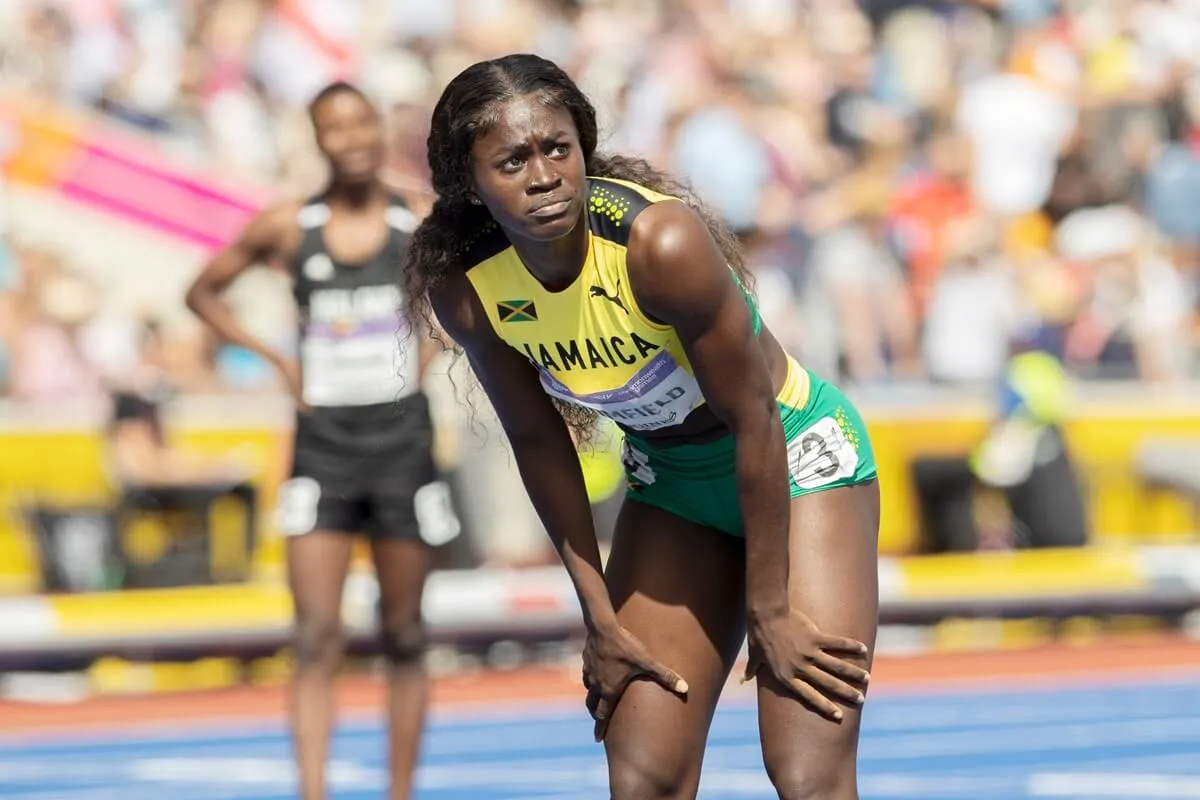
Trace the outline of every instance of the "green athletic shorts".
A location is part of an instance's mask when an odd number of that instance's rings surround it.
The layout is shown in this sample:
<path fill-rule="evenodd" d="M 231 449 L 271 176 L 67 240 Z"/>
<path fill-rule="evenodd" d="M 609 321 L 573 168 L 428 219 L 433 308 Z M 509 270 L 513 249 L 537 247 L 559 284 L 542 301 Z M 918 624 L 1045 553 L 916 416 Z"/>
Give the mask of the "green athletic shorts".
<path fill-rule="evenodd" d="M 777 398 L 785 436 L 792 497 L 868 482 L 877 476 L 877 466 L 865 425 L 857 410 L 836 386 L 823 380 L 790 359 L 788 377 Z M 627 434 L 623 454 L 627 485 L 627 497 L 665 510 L 696 523 L 739 536 L 744 534 L 735 469 L 735 446 L 732 434 L 710 443 L 659 447 Z M 807 387 L 802 376 L 808 375 Z"/>

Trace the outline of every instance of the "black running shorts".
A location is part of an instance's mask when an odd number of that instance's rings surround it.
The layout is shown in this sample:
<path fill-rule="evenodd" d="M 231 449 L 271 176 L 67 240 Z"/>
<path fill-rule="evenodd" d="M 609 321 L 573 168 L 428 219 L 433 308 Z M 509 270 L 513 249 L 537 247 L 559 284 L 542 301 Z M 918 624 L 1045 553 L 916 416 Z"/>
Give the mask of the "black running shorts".
<path fill-rule="evenodd" d="M 418 539 L 436 547 L 455 538 L 461 526 L 452 506 L 449 488 L 439 475 L 432 455 L 433 427 L 427 398 L 419 392 L 396 403 L 347 409 L 319 409 L 298 416 L 290 478 L 281 486 L 276 521 L 281 534 L 290 537 L 318 531 L 364 534 L 372 538 Z"/>

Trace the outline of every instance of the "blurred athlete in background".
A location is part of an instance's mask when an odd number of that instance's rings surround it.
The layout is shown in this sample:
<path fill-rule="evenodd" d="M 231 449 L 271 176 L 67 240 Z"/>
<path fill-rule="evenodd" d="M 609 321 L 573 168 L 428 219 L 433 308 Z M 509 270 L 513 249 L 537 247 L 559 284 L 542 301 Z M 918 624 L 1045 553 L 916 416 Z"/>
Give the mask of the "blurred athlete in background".
<path fill-rule="evenodd" d="M 322 89 L 309 106 L 317 142 L 331 169 L 328 187 L 314 198 L 281 203 L 262 212 L 234 243 L 209 263 L 187 293 L 188 306 L 223 339 L 250 349 L 274 364 L 298 404 L 291 478 L 280 489 L 279 527 L 287 538 L 288 579 L 294 601 L 296 670 L 292 699 L 292 726 L 303 800 L 326 798 L 325 767 L 334 719 L 333 682 L 342 655 L 341 602 L 355 533 L 369 536 L 381 594 L 381 644 L 390 666 L 391 799 L 410 798 L 426 703 L 425 636 L 420 605 L 430 561 L 429 546 L 446 543 L 459 532 L 446 484 L 439 480 L 432 454 L 433 426 L 421 379 L 433 351 L 397 311 L 403 306 L 398 283 L 416 216 L 379 180 L 385 151 L 381 116 L 360 90 L 343 82 Z M 246 333 L 220 301 L 219 293 L 251 265 L 269 262 L 285 269 L 291 278 L 300 320 L 298 363 Z"/>

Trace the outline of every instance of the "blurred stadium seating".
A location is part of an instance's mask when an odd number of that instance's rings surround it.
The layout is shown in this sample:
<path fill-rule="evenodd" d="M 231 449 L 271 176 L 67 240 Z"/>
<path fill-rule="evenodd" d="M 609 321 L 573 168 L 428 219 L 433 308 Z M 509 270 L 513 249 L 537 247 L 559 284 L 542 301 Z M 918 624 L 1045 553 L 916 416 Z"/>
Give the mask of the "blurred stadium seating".
<path fill-rule="evenodd" d="M 447 79 L 473 59 L 532 49 L 565 64 L 598 103 L 608 149 L 637 152 L 685 177 L 743 236 L 769 326 L 807 365 L 845 385 L 867 416 L 880 464 L 885 646 L 924 648 L 956 640 L 958 617 L 1138 617 L 1144 625 L 1174 625 L 1200 603 L 1194 462 L 1200 450 L 1197 305 L 1200 234 L 1200 8 L 1193 2 L 1002 0 L 693 0 L 459 0 L 198 0 L 194 2 L 8 0 L 0 10 L 0 655 L 30 667 L 118 652 L 193 659 L 232 647 L 263 656 L 282 647 L 289 614 L 271 508 L 283 472 L 291 412 L 267 366 L 205 335 L 183 306 L 182 291 L 199 266 L 271 197 L 316 191 L 323 176 L 309 140 L 303 104 L 320 85 L 342 76 L 361 82 L 389 116 L 389 176 L 419 207 L 429 200 L 423 149 L 428 110 Z M 44 508 L 85 515 L 112 505 L 106 438 L 110 387 L 139 365 L 139 333 L 149 321 L 163 332 L 163 358 L 178 392 L 168 420 L 173 444 L 187 451 L 238 459 L 258 486 L 258 537 L 245 564 L 238 550 L 244 508 L 218 503 L 206 523 L 218 586 L 49 594 L 34 512 Z M 449 358 L 433 387 L 441 463 L 454 478 L 473 550 L 438 574 L 425 601 L 435 630 L 458 641 L 561 638 L 575 633 L 574 598 L 553 561 L 481 396 L 462 397 L 470 378 Z M 1003 503 L 1006 482 L 979 480 L 972 491 L 980 553 L 933 554 L 911 471 L 922 457 L 969 457 L 1014 415 L 1060 431 L 1085 509 L 1086 547 L 1050 548 Z M 255 331 L 286 348 L 294 337 L 285 284 L 263 271 L 237 285 L 230 303 Z M 1070 378 L 1052 413 L 1009 373 L 1014 352 L 1047 352 Z M 127 554 L 160 558 L 178 522 L 151 518 L 121 532 Z M 374 586 L 364 570 L 347 591 L 346 619 L 363 630 L 374 618 Z M 612 443 L 587 459 L 597 502 L 618 490 Z M 966 638 L 987 645 L 1009 636 L 985 625 Z"/>

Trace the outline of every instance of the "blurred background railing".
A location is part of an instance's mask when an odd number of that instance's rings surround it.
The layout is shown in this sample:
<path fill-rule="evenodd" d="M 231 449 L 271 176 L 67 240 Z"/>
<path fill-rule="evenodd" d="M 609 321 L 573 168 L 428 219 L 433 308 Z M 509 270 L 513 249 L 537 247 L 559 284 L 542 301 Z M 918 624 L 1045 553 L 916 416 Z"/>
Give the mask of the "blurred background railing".
<path fill-rule="evenodd" d="M 181 293 L 204 261 L 270 199 L 317 191 L 323 178 L 303 109 L 314 90 L 340 76 L 361 82 L 389 117 L 389 177 L 419 209 L 429 203 L 423 145 L 430 106 L 447 79 L 475 58 L 533 49 L 565 64 L 598 103 L 607 149 L 639 153 L 685 177 L 743 237 L 768 325 L 805 364 L 846 386 L 867 417 L 881 468 L 884 647 L 990 645 L 1094 625 L 1179 626 L 1200 603 L 1196 508 L 1200 482 L 1200 385 L 1197 381 L 1197 270 L 1200 265 L 1200 9 L 1185 0 L 819 0 L 592 0 L 455 0 L 193 0 L 182 2 L 10 0 L 0 10 L 0 670 L 85 665 L 104 655 L 157 659 L 273 655 L 285 644 L 289 613 L 272 505 L 285 469 L 292 410 L 269 367 L 251 354 L 213 339 L 184 308 Z M 460 362 L 444 358 L 432 382 L 440 461 L 453 486 L 468 534 L 442 560 L 425 602 L 435 633 L 462 650 L 510 640 L 557 641 L 576 634 L 574 601 L 529 507 L 498 430 Z M 121 447 L 111 425 L 114 393 L 146 362 L 165 370 L 175 390 L 163 420 L 172 457 L 237 479 L 175 512 L 130 507 L 110 468 Z M 287 350 L 296 333 L 285 282 L 263 269 L 237 283 L 229 301 L 249 329 Z M 615 437 L 583 457 L 601 529 L 621 491 Z M 351 628 L 364 631 L 374 619 L 374 588 L 364 560 L 345 597 Z"/>

